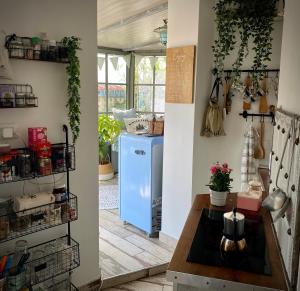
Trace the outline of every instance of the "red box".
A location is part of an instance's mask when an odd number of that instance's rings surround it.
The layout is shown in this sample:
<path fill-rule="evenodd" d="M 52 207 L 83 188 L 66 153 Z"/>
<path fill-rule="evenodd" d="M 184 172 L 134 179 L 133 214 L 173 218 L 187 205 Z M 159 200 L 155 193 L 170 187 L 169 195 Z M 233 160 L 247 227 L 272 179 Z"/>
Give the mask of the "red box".
<path fill-rule="evenodd" d="M 41 143 L 46 143 L 47 141 L 47 128 L 43 127 L 36 127 L 34 128 L 28 128 L 28 143 L 29 147 L 33 147 L 31 146 Z"/>
<path fill-rule="evenodd" d="M 259 211 L 259 210 L 261 206 L 262 199 L 262 195 L 261 191 L 252 191 L 250 192 L 239 192 L 237 195 L 237 208 L 242 209 L 244 209 L 252 211 Z"/>

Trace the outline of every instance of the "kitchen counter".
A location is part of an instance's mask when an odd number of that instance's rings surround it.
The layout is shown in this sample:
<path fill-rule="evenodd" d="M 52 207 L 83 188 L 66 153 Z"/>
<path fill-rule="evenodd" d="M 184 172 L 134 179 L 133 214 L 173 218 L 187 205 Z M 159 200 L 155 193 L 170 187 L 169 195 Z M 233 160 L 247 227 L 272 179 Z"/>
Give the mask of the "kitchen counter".
<path fill-rule="evenodd" d="M 236 194 L 229 194 L 226 206 L 222 207 L 211 206 L 208 193 L 196 196 L 183 230 L 168 268 L 167 273 L 168 280 L 172 281 L 174 285 L 174 290 L 186 291 L 207 290 L 254 291 L 263 291 L 288 290 L 286 279 L 286 273 L 284 268 L 273 226 L 270 213 L 264 209 L 259 210 L 264 225 L 266 249 L 269 255 L 269 262 L 271 269 L 271 275 L 267 275 L 259 274 L 227 268 L 223 266 L 213 266 L 188 262 L 187 260 L 196 231 L 200 220 L 202 209 L 207 208 L 214 210 L 231 211 L 236 200 Z"/>

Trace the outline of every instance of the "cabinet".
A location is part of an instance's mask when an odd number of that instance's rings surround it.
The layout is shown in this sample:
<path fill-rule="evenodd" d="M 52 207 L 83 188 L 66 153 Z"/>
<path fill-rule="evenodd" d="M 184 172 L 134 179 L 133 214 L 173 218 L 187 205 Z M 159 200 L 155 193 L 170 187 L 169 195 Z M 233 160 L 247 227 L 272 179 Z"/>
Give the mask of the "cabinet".
<path fill-rule="evenodd" d="M 124 133 L 119 138 L 119 182 L 120 204 L 120 217 L 122 220 L 132 224 L 148 233 L 149 235 L 153 235 L 159 231 L 161 226 L 161 208 L 162 186 L 163 147 L 163 136 L 155 137 L 140 136 Z"/>

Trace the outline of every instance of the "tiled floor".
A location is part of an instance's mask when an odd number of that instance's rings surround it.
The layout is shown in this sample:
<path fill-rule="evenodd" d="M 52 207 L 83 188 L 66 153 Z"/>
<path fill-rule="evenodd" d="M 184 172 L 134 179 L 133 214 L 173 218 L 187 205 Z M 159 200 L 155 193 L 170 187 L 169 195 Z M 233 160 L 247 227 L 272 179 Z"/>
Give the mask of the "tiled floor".
<path fill-rule="evenodd" d="M 118 291 L 122 290 L 131 291 L 171 291 L 173 290 L 172 283 L 167 281 L 165 277 L 165 273 L 151 277 L 141 279 L 124 284 L 110 288 L 104 290 L 109 291 Z"/>
<path fill-rule="evenodd" d="M 127 273 L 148 268 L 167 263 L 170 261 L 174 248 L 173 246 L 164 243 L 155 238 L 149 238 L 144 232 L 129 224 L 125 225 L 123 223 L 120 219 L 118 213 L 118 209 L 111 210 L 100 210 L 99 216 L 100 234 L 99 242 L 100 258 L 100 266 L 102 273 L 102 278 L 105 279 Z M 104 182 L 107 186 L 108 183 L 116 183 L 117 179 Z"/>

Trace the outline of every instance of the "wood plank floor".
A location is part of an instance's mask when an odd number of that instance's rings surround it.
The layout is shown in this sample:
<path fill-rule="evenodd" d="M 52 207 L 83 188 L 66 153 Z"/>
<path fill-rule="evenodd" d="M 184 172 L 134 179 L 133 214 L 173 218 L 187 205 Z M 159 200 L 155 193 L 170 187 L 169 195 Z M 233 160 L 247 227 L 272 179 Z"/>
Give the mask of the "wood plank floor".
<path fill-rule="evenodd" d="M 142 231 L 130 224 L 124 225 L 122 221 L 119 218 L 118 209 L 114 209 L 112 210 L 100 210 L 99 222 L 100 228 L 99 248 L 100 252 L 100 266 L 102 274 L 102 278 L 105 279 L 123 274 L 156 266 L 170 262 L 174 249 L 173 247 L 162 242 L 157 238 L 148 238 L 146 234 Z"/>
<path fill-rule="evenodd" d="M 172 283 L 167 281 L 165 277 L 165 273 L 158 275 L 141 279 L 124 284 L 116 286 L 112 288 L 110 288 L 104 289 L 107 291 L 118 291 L 122 290 L 131 291 L 171 291 L 173 290 Z"/>

